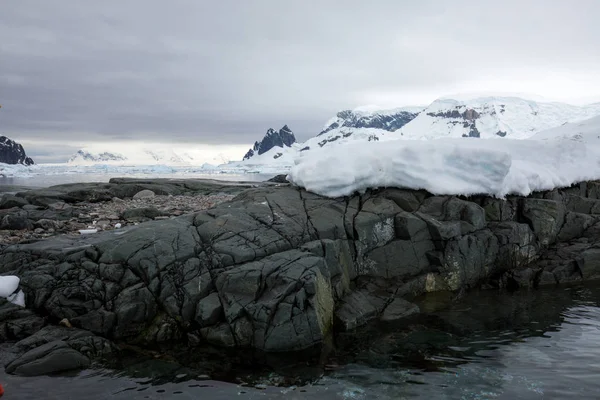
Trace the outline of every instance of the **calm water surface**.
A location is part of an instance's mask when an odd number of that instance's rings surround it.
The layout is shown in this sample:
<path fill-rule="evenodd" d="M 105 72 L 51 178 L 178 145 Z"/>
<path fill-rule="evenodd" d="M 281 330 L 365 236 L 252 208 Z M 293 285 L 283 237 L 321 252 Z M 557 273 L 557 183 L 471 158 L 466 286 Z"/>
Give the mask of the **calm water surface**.
<path fill-rule="evenodd" d="M 338 338 L 335 348 L 313 363 L 294 364 L 288 357 L 288 365 L 236 369 L 235 364 L 229 371 L 228 382 L 207 375 L 211 370 L 196 363 L 194 367 L 180 365 L 173 360 L 151 359 L 122 363 L 118 370 L 100 369 L 84 371 L 73 376 L 28 378 L 13 377 L 0 373 L 0 382 L 4 385 L 7 399 L 174 399 L 414 399 L 600 399 L 600 284 L 593 285 L 507 294 L 484 292 L 470 294 L 450 309 L 436 312 L 439 302 L 436 298 L 424 299 L 420 306 L 432 312 L 429 317 L 406 322 L 399 326 L 379 327 Z M 302 377 L 303 383 L 291 388 L 276 387 L 272 383 Z M 225 364 L 229 362 L 224 356 L 218 363 Z"/>

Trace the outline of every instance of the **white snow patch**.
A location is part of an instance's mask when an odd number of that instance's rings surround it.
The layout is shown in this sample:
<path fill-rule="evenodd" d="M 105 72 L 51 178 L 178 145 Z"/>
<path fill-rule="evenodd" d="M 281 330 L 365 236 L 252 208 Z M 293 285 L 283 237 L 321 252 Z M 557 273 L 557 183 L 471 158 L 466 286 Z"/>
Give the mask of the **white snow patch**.
<path fill-rule="evenodd" d="M 6 298 L 13 294 L 18 288 L 20 282 L 20 278 L 16 276 L 8 275 L 10 276 L 0 276 L 0 297 Z"/>
<path fill-rule="evenodd" d="M 12 303 L 19 306 L 24 307 L 25 307 L 25 295 L 23 291 L 19 290 L 18 292 L 8 296 L 7 300 Z"/>
<path fill-rule="evenodd" d="M 287 180 L 312 192 L 329 197 L 345 196 L 371 188 L 386 187 L 396 187 L 412 189 L 424 189 L 437 195 L 462 195 L 485 194 L 500 197 L 510 194 L 527 195 L 534 191 L 566 187 L 578 182 L 600 178 L 600 140 L 594 144 L 564 139 L 555 131 L 553 135 L 554 140 L 504 140 L 456 139 L 449 138 L 431 141 L 397 140 L 384 142 L 354 143 L 330 148 L 325 151 L 319 151 L 298 159 Z"/>

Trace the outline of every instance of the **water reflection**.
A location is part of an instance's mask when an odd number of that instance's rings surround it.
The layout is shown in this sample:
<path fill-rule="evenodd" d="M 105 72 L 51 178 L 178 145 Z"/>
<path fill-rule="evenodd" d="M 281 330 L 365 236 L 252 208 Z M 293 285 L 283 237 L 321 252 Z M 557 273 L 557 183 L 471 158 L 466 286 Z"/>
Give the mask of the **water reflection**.
<path fill-rule="evenodd" d="M 561 399 L 569 397 L 580 399 L 599 399 L 600 394 L 600 285 L 596 285 L 504 294 L 484 292 L 470 294 L 449 309 L 439 310 L 439 298 L 420 299 L 422 308 L 431 310 L 431 314 L 394 326 L 379 326 L 341 337 L 330 352 L 309 362 L 272 364 L 272 360 L 262 360 L 265 364 L 260 370 L 240 359 L 221 357 L 221 375 L 205 356 L 203 365 L 192 357 L 168 360 L 149 358 L 122 362 L 118 372 L 107 370 L 86 371 L 75 377 L 25 379 L 1 375 L 0 380 L 8 391 L 21 394 L 26 398 L 80 398 L 90 399 L 111 397 L 132 399 L 181 398 L 227 399 L 233 397 L 279 399 L 393 399 L 413 398 L 434 399 Z M 300 377 L 303 383 L 298 387 L 275 387 L 289 384 Z"/>

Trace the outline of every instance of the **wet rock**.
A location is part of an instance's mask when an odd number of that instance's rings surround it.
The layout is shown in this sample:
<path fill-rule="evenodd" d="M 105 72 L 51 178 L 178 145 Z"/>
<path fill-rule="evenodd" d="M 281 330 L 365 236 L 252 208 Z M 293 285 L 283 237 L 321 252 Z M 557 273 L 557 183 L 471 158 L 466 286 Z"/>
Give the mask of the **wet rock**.
<path fill-rule="evenodd" d="M 152 208 L 151 217 L 165 216 L 169 219 L 132 224 L 149 219 L 143 211 L 130 221 L 121 220 L 122 229 L 108 229 L 86 237 L 64 235 L 41 241 L 0 246 L 0 272 L 20 276 L 30 314 L 10 314 L 8 321 L 24 321 L 22 331 L 11 331 L 4 336 L 23 337 L 47 321 L 35 318 L 31 311 L 48 316 L 53 323 L 67 317 L 76 333 L 86 329 L 91 339 L 78 340 L 63 333 L 48 339 L 60 340 L 88 355 L 105 346 L 94 339 L 94 334 L 140 345 L 183 338 L 192 334 L 198 339 L 222 346 L 251 347 L 266 351 L 302 350 L 323 342 L 333 331 L 353 329 L 376 319 L 397 320 L 414 309 L 404 302 L 425 293 L 447 291 L 453 295 L 478 287 L 526 287 L 600 277 L 595 253 L 600 231 L 594 215 L 565 210 L 568 196 L 582 196 L 582 187 L 534 194 L 531 198 L 501 200 L 478 197 L 467 200 L 453 196 L 433 196 L 421 191 L 386 189 L 349 198 L 327 199 L 285 184 L 248 189 L 234 198 L 223 195 L 182 196 L 192 190 L 208 190 L 206 184 L 193 181 L 175 185 L 168 182 L 116 180 L 108 184 L 64 187 L 40 193 L 47 200 L 69 202 L 71 216 L 60 230 L 66 231 L 91 224 L 78 218 L 95 221 L 97 227 L 135 205 L 139 209 Z M 58 210 L 1 210 L 0 215 L 25 215 L 37 223 Z M 154 197 L 131 200 L 132 195 L 147 189 L 157 193 Z M 11 232 L 4 237 L 35 238 L 34 232 Z M 123 203 L 109 200 L 116 196 L 129 199 Z"/>
<path fill-rule="evenodd" d="M 13 304 L 2 298 L 0 298 L 0 340 L 4 341 L 15 340 L 19 340 L 29 336 L 37 332 L 43 327 L 45 323 L 44 319 L 36 315 L 31 311 L 17 305 Z"/>
<path fill-rule="evenodd" d="M 403 299 L 399 298 L 395 298 L 390 304 L 386 306 L 384 311 L 381 317 L 381 321 L 386 322 L 396 322 L 400 320 L 408 317 L 415 314 L 419 314 L 420 310 L 418 306 Z"/>
<path fill-rule="evenodd" d="M 29 336 L 16 343 L 16 347 L 20 352 L 25 352 L 51 342 L 60 341 L 68 342 L 89 336 L 93 336 L 94 335 L 90 332 L 74 328 L 68 328 L 60 326 L 48 325 Z"/>
<path fill-rule="evenodd" d="M 377 318 L 385 308 L 387 299 L 372 295 L 363 291 L 356 291 L 343 298 L 340 305 L 335 312 L 335 316 L 341 329 L 348 331 L 364 325 L 370 321 Z"/>
<path fill-rule="evenodd" d="M 65 341 L 54 341 L 35 348 L 27 352 L 11 362 L 5 368 L 7 373 L 25 376 L 38 376 L 90 367 L 90 359 L 72 348 Z"/>
<path fill-rule="evenodd" d="M 267 351 L 278 351 L 299 350 L 311 347 L 320 342 L 328 335 L 332 328 L 334 302 L 331 283 L 321 271 L 325 271 L 326 267 L 322 258 L 297 250 L 293 250 L 277 254 L 222 272 L 216 280 L 216 286 L 222 301 L 225 318 L 231 327 L 236 345 L 242 346 L 249 345 Z"/>
<path fill-rule="evenodd" d="M 99 310 L 94 310 L 84 315 L 73 318 L 71 322 L 74 326 L 84 329 L 99 335 L 108 336 L 111 330 L 115 325 L 116 321 L 116 317 L 115 313 L 101 309 Z"/>
<path fill-rule="evenodd" d="M 582 252 L 576 261 L 579 269 L 583 278 L 587 280 L 596 278 L 600 278 L 600 248 L 591 248 Z"/>
<path fill-rule="evenodd" d="M 459 239 L 450 241 L 446 245 L 441 272 L 450 289 L 455 290 L 462 288 L 468 288 L 475 287 L 477 283 L 489 276 L 494 272 L 499 249 L 498 244 L 498 240 L 494 234 L 488 230 L 483 230 L 464 236 Z"/>

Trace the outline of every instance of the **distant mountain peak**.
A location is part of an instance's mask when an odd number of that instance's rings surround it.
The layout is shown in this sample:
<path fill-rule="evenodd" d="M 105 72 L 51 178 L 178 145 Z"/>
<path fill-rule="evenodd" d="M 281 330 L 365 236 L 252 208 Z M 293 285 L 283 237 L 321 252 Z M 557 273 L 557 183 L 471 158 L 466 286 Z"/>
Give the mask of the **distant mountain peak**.
<path fill-rule="evenodd" d="M 34 162 L 31 158 L 27 156 L 24 149 L 22 145 L 12 140 L 5 136 L 0 136 L 0 163 L 11 164 L 20 164 L 28 166 L 34 164 Z"/>
<path fill-rule="evenodd" d="M 94 153 L 87 151 L 83 149 L 79 149 L 68 161 L 68 163 L 93 163 L 108 162 L 123 161 L 127 161 L 127 157 L 124 156 L 118 153 L 113 153 L 105 151 L 98 153 Z"/>
<path fill-rule="evenodd" d="M 285 124 L 279 131 L 269 128 L 263 138 L 260 142 L 256 141 L 254 145 L 244 156 L 243 160 L 248 160 L 254 156 L 263 154 L 275 147 L 290 147 L 297 141 L 291 129 Z"/>
<path fill-rule="evenodd" d="M 346 128 L 373 128 L 393 132 L 401 128 L 415 118 L 420 113 L 413 108 L 400 108 L 388 110 L 376 110 L 371 106 L 349 110 L 343 110 L 337 113 L 337 116 L 328 121 L 324 129 L 317 135 L 320 136 L 335 129 Z"/>

